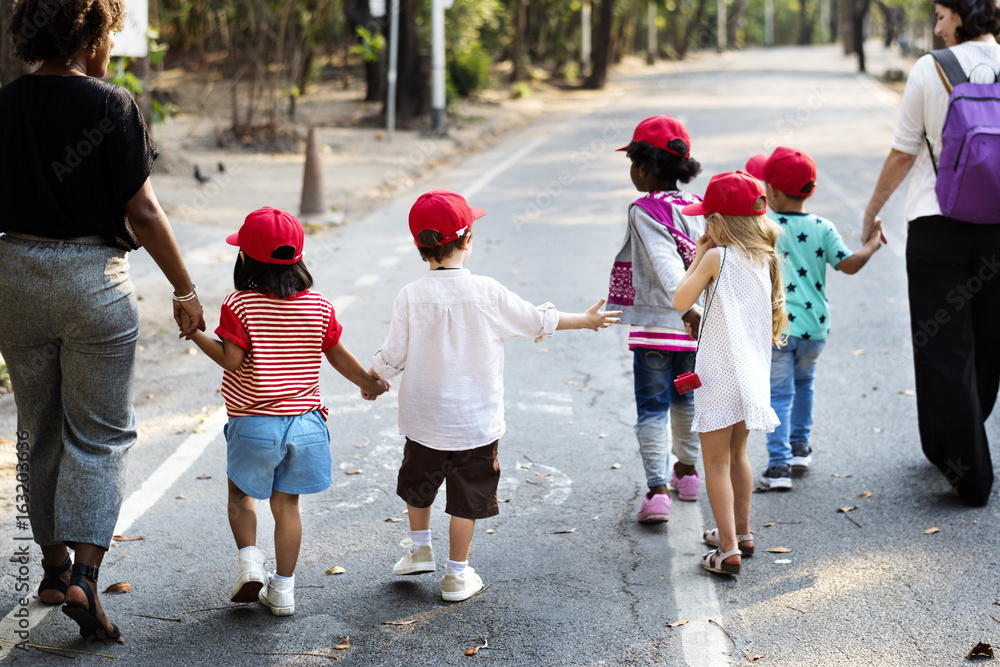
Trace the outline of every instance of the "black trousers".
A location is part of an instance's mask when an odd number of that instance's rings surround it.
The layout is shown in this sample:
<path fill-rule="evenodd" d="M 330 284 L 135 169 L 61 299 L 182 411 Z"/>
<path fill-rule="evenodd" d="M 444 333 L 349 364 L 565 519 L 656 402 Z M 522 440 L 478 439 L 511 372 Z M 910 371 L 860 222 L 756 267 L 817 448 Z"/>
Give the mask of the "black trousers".
<path fill-rule="evenodd" d="M 906 251 L 909 301 L 914 360 L 919 433 L 924 454 L 957 489 L 961 499 L 971 505 L 986 505 L 995 478 L 984 423 L 992 411 L 1000 385 L 1000 226 L 967 223 L 940 216 L 917 218 L 910 223 Z"/>

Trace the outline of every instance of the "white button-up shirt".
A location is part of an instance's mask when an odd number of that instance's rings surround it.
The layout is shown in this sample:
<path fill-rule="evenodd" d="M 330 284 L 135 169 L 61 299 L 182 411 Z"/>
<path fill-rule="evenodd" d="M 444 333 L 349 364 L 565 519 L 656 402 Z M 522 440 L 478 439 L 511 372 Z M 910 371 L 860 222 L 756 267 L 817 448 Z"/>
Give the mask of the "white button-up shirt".
<path fill-rule="evenodd" d="M 466 450 L 492 443 L 505 433 L 503 398 L 504 341 L 515 336 L 540 340 L 552 335 L 558 323 L 558 313 L 550 302 L 537 307 L 522 299 L 492 278 L 473 275 L 467 269 L 429 270 L 425 276 L 403 288 L 395 300 L 389 332 L 383 346 L 374 354 L 373 369 L 380 378 L 389 379 L 406 370 L 399 389 L 399 426 L 401 434 L 425 446 L 440 450 Z"/>

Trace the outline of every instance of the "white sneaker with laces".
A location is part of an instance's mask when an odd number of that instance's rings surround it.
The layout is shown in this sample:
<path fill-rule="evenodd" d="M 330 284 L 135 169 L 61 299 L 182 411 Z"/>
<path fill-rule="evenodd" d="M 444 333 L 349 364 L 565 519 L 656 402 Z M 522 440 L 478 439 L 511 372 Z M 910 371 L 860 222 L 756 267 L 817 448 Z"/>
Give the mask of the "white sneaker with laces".
<path fill-rule="evenodd" d="M 256 547 L 245 548 L 239 555 L 238 577 L 230 592 L 231 601 L 244 603 L 256 600 L 261 589 L 266 584 L 267 576 L 264 566 L 265 560 L 264 552 Z"/>
<path fill-rule="evenodd" d="M 406 538 L 399 545 L 407 548 L 406 552 L 394 566 L 392 572 L 396 576 L 434 572 L 436 568 L 433 551 L 431 545 L 423 545 L 415 550 L 412 547 L 412 540 Z"/>
<path fill-rule="evenodd" d="M 294 575 L 289 578 L 275 578 L 275 572 L 267 576 L 267 586 L 259 594 L 258 601 L 269 609 L 272 614 L 278 616 L 288 616 L 294 614 Z"/>
<path fill-rule="evenodd" d="M 466 567 L 464 574 L 461 578 L 456 575 L 445 575 L 442 580 L 442 596 L 444 600 L 453 602 L 465 600 L 479 592 L 483 589 L 483 583 L 481 577 L 476 573 L 472 567 Z"/>

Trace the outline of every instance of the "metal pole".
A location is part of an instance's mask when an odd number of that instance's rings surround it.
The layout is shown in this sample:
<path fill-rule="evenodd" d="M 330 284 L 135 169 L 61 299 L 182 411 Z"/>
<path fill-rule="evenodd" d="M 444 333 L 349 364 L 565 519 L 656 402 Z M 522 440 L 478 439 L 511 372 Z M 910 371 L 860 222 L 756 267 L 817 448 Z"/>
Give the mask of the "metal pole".
<path fill-rule="evenodd" d="M 717 22 L 717 38 L 718 49 L 720 52 L 725 50 L 727 46 L 727 13 L 726 0 L 718 0 L 717 5 L 718 9 Z"/>
<path fill-rule="evenodd" d="M 399 19 L 399 8 L 400 0 L 391 0 L 390 23 L 389 58 L 387 80 L 388 87 L 387 94 L 387 142 L 393 142 L 395 124 L 398 65 Z"/>
<path fill-rule="evenodd" d="M 774 42 L 774 11 L 773 0 L 765 0 L 765 42 L 766 46 L 773 46 Z"/>
<path fill-rule="evenodd" d="M 432 0 L 432 131 L 437 134 L 444 134 L 445 82 L 445 46 L 444 23 L 444 0 Z"/>
<path fill-rule="evenodd" d="M 648 0 L 648 41 L 647 64 L 651 65 L 655 63 L 657 52 L 657 28 L 656 24 L 657 14 L 657 9 L 655 0 Z"/>
<path fill-rule="evenodd" d="M 592 50 L 591 43 L 591 2 L 585 0 L 582 4 L 581 11 L 581 62 L 582 74 L 585 76 L 589 75 L 591 68 L 591 54 Z"/>

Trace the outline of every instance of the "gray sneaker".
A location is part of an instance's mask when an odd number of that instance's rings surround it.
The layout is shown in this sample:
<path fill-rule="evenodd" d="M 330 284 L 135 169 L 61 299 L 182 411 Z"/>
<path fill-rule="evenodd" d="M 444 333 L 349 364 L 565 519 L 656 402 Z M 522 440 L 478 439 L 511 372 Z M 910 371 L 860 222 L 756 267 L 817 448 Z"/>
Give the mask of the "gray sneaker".
<path fill-rule="evenodd" d="M 412 541 L 408 539 L 402 542 L 401 545 L 407 547 L 407 551 L 394 566 L 392 572 L 396 576 L 434 572 L 436 568 L 433 551 L 431 545 L 424 545 L 415 550 L 412 549 Z"/>
<path fill-rule="evenodd" d="M 768 468 L 762 475 L 760 479 L 761 483 L 764 488 L 781 490 L 790 490 L 792 487 L 791 470 L 789 465 L 776 465 Z"/>
<path fill-rule="evenodd" d="M 812 450 L 808 445 L 801 443 L 792 443 L 791 447 L 792 451 L 791 468 L 793 474 L 800 475 L 807 471 L 811 462 L 811 456 Z"/>
<path fill-rule="evenodd" d="M 445 601 L 455 602 L 464 600 L 474 595 L 483 589 L 483 584 L 480 576 L 470 567 L 466 567 L 463 577 L 459 577 L 456 575 L 445 575 L 442 580 L 442 596 Z"/>

